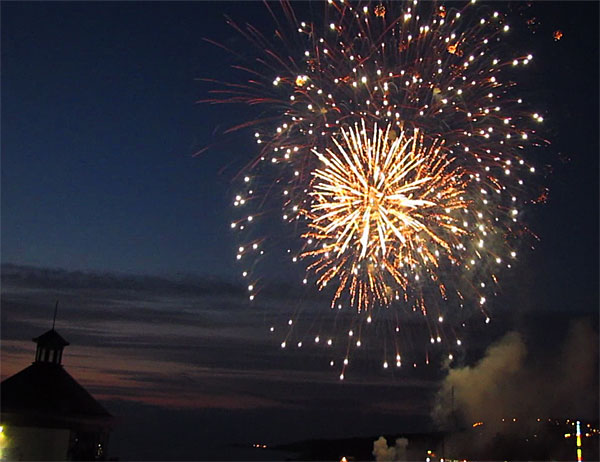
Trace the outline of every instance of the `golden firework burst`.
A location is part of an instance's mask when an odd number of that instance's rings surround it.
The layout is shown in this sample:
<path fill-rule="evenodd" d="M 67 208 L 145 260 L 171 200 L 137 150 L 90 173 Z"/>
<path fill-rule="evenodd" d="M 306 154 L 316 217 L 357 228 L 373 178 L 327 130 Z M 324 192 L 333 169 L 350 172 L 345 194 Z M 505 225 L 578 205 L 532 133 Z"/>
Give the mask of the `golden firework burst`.
<path fill-rule="evenodd" d="M 301 257 L 315 259 L 308 268 L 318 275 L 317 285 L 322 289 L 330 281 L 337 279 L 337 290 L 331 305 L 344 297 L 358 310 L 368 309 L 375 304 L 388 305 L 394 297 L 407 290 L 409 278 L 420 278 L 436 269 L 443 254 L 452 260 L 455 246 L 466 232 L 459 224 L 458 212 L 467 206 L 464 196 L 466 181 L 461 171 L 446 154 L 441 141 L 433 139 L 428 142 L 418 130 L 408 133 L 402 131 L 395 137 L 390 136 L 394 128 L 389 124 L 384 130 L 375 125 L 371 128 L 363 120 L 358 124 L 341 130 L 341 136 L 331 138 L 336 149 L 326 149 L 324 153 L 313 150 L 322 165 L 313 172 L 314 177 L 309 194 L 312 199 L 311 205 L 304 211 L 309 220 L 310 231 L 303 236 L 310 244 Z"/>

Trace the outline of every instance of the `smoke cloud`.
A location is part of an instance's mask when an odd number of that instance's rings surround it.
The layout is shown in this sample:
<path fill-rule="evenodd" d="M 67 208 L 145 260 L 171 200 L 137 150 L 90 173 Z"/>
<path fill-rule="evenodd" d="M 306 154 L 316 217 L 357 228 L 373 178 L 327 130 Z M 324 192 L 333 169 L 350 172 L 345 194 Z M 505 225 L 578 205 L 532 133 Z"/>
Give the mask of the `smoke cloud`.
<path fill-rule="evenodd" d="M 385 437 L 381 436 L 374 442 L 372 454 L 377 462 L 382 462 L 403 461 L 407 460 L 406 450 L 408 442 L 407 438 L 398 438 L 395 443 L 395 446 L 389 446 Z"/>
<path fill-rule="evenodd" d="M 465 447 L 487 444 L 485 434 L 490 438 L 507 430 L 502 419 L 518 422 L 511 428 L 522 433 L 533 427 L 538 419 L 563 419 L 570 418 L 596 420 L 598 415 L 598 335 L 589 319 L 571 321 L 566 337 L 562 343 L 558 343 L 541 354 L 530 354 L 526 337 L 516 332 L 510 332 L 488 348 L 484 357 L 476 365 L 450 369 L 436 397 L 433 416 L 442 429 L 454 434 L 454 444 L 461 446 L 459 430 L 470 428 L 477 422 L 484 422 L 484 436 L 477 442 L 470 440 L 463 434 Z"/>

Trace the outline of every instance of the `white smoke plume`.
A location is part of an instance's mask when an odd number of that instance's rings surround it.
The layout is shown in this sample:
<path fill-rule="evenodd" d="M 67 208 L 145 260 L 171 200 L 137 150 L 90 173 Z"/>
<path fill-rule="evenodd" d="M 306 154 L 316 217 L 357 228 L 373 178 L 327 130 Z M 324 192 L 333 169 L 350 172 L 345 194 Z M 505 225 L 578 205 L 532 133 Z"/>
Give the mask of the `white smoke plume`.
<path fill-rule="evenodd" d="M 373 454 L 377 462 L 386 462 L 403 461 L 407 460 L 406 450 L 408 442 L 407 438 L 398 438 L 395 443 L 395 446 L 389 446 L 385 437 L 381 436 L 373 443 Z"/>
<path fill-rule="evenodd" d="M 516 419 L 522 432 L 528 424 L 534 425 L 537 418 L 572 418 L 596 420 L 598 416 L 598 335 L 589 319 L 572 321 L 563 344 L 548 349 L 546 354 L 529 354 L 526 340 L 520 333 L 510 332 L 488 348 L 484 357 L 476 365 L 450 369 L 436 397 L 433 416 L 442 430 L 455 434 L 455 444 L 460 446 L 458 430 L 471 427 L 475 422 L 485 422 L 485 433 L 491 437 L 506 428 L 501 419 Z M 464 440 L 463 444 L 472 445 L 476 442 Z M 477 444 L 483 445 L 487 442 L 483 437 Z"/>

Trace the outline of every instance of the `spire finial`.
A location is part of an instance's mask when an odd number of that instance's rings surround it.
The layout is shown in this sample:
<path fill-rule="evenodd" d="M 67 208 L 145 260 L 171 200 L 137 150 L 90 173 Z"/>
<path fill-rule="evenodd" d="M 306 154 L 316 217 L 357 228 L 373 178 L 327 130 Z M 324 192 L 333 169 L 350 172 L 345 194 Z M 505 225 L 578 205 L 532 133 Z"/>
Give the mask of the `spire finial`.
<path fill-rule="evenodd" d="M 58 305 L 59 301 L 57 300 L 55 304 L 55 306 L 53 320 L 52 330 L 54 330 L 55 324 L 57 313 Z"/>

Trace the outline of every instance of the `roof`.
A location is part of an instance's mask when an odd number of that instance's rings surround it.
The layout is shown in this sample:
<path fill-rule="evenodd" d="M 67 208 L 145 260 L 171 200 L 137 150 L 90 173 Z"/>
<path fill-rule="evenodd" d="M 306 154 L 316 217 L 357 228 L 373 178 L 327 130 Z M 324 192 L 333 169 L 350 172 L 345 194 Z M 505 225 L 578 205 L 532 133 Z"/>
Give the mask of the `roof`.
<path fill-rule="evenodd" d="M 69 343 L 53 329 L 52 329 L 37 337 L 32 339 L 35 342 L 39 345 L 51 348 L 58 348 L 63 347 L 69 345 Z"/>
<path fill-rule="evenodd" d="M 20 416 L 34 415 L 40 418 L 50 418 L 56 421 L 68 421 L 107 422 L 111 421 L 112 417 L 101 404 L 96 401 L 62 366 L 50 363 L 36 362 L 18 373 L 8 378 L 0 384 L 0 392 L 2 400 L 2 414 L 8 414 Z"/>

